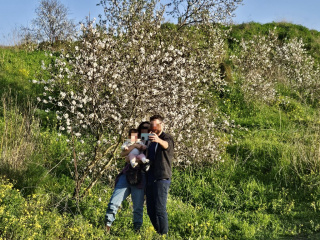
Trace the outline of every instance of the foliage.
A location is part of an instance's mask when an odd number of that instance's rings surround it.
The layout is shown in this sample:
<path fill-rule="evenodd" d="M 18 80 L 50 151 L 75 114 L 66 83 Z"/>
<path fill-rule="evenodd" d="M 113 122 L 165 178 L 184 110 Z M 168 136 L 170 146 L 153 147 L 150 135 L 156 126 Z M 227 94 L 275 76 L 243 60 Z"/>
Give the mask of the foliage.
<path fill-rule="evenodd" d="M 35 126 L 37 123 L 30 124 L 31 121 L 29 121 L 27 116 L 23 117 L 15 105 L 11 105 L 12 103 L 8 102 L 6 98 L 3 97 L 2 100 L 3 105 L 1 109 L 2 110 L 3 120 L 1 121 L 0 130 L 1 135 L 0 148 L 1 169 L 8 169 L 16 171 L 21 171 L 25 170 L 26 165 L 25 160 L 29 158 L 33 151 L 34 151 L 35 147 L 32 143 L 32 139 L 38 134 L 39 134 Z"/>
<path fill-rule="evenodd" d="M 27 50 L 11 48 L 12 49 L 0 48 L 0 95 L 11 93 L 11 98 L 17 98 L 17 104 L 24 103 L 27 98 L 31 103 L 32 99 L 42 92 L 42 89 L 31 83 L 31 80 L 37 77 L 39 77 L 41 62 L 48 60 L 44 52 L 36 51 L 27 51 Z"/>
<path fill-rule="evenodd" d="M 13 189 L 13 184 L 4 179 L 1 179 L 0 192 L 0 210 L 1 214 L 0 223 L 0 237 L 4 239 L 25 239 L 29 238 L 36 239 L 42 239 L 46 238 L 55 239 L 59 238 L 70 239 L 99 239 L 104 235 L 103 230 L 94 228 L 90 223 L 80 216 L 74 216 L 67 214 L 60 214 L 55 210 L 52 211 L 47 209 L 47 195 L 38 195 L 34 194 L 25 199 L 18 190 Z"/>
<path fill-rule="evenodd" d="M 253 99 L 257 98 L 264 101 L 269 102 L 274 101 L 276 97 L 276 87 L 279 83 L 283 83 L 292 87 L 303 101 L 308 101 L 313 102 L 318 99 L 318 93 L 319 89 L 318 84 L 319 68 L 312 57 L 308 55 L 304 47 L 304 43 L 300 40 L 294 38 L 286 42 L 280 43 L 274 31 L 270 31 L 267 37 L 263 36 L 254 36 L 252 40 L 247 41 L 243 40 L 240 43 L 240 48 L 231 57 L 236 68 L 237 68 L 240 80 L 243 83 L 242 88 L 245 96 L 249 99 Z"/>
<path fill-rule="evenodd" d="M 213 23 L 223 23 L 225 24 L 231 22 L 231 18 L 238 5 L 242 4 L 242 0 L 201 0 L 197 1 L 183 0 L 174 0 L 170 2 L 167 2 L 159 0 L 140 0 L 128 2 L 124 0 L 116 2 L 112 0 L 101 0 L 99 4 L 104 8 L 104 12 L 105 18 L 101 17 L 101 23 L 105 24 L 113 28 L 125 28 L 133 23 L 143 15 L 145 10 L 150 7 L 157 9 L 161 12 L 166 13 L 166 17 L 177 24 L 178 28 L 181 28 L 185 26 Z"/>
<path fill-rule="evenodd" d="M 238 46 L 236 40 L 242 40 L 240 39 L 249 40 L 254 36 L 261 35 L 267 35 L 270 30 L 274 29 L 278 39 L 285 42 L 296 38 L 297 39 L 302 40 L 308 53 L 315 58 L 317 62 L 319 62 L 320 44 L 319 39 L 320 35 L 319 31 L 311 30 L 303 26 L 290 23 L 282 22 L 275 22 L 264 24 L 252 22 L 232 26 L 230 37 L 228 40 L 231 48 Z"/>

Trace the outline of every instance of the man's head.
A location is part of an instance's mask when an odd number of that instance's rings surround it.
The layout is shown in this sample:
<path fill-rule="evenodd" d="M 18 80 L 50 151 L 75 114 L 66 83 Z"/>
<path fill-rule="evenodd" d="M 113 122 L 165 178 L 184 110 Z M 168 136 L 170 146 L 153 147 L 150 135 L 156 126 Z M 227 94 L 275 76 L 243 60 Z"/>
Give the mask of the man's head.
<path fill-rule="evenodd" d="M 154 116 L 150 117 L 150 130 L 158 135 L 161 135 L 159 134 L 163 131 L 164 123 L 163 125 L 163 120 L 164 118 L 160 115 L 152 115 Z"/>

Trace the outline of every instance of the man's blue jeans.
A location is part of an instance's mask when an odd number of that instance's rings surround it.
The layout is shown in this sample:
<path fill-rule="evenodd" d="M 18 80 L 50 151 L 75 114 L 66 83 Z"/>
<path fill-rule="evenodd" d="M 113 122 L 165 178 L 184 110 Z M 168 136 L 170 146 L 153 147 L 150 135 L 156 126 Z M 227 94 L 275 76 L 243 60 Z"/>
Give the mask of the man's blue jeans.
<path fill-rule="evenodd" d="M 169 189 L 171 182 L 170 180 L 155 180 L 157 181 L 152 181 L 147 183 L 146 194 L 147 208 L 147 212 L 152 223 L 156 231 L 160 234 L 167 234 L 168 232 L 168 218 L 166 206 Z"/>
<path fill-rule="evenodd" d="M 131 194 L 133 205 L 133 217 L 134 229 L 137 230 L 142 226 L 143 220 L 143 210 L 144 198 L 145 174 L 142 174 L 143 188 L 138 188 L 137 186 L 133 186 L 127 183 L 126 177 L 123 173 L 119 179 L 115 187 L 113 194 L 110 199 L 106 213 L 105 217 L 105 221 L 107 226 L 111 226 L 116 217 L 116 214 L 123 201 Z"/>

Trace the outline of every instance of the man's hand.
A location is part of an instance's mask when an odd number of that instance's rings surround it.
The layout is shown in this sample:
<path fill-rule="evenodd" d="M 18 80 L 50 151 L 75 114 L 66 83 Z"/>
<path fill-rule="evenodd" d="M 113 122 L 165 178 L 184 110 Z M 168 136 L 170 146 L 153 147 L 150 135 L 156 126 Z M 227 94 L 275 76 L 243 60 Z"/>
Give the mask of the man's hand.
<path fill-rule="evenodd" d="M 162 147 L 163 149 L 167 149 L 169 147 L 168 142 L 161 139 L 159 137 L 157 134 L 150 134 L 149 137 L 150 141 L 153 142 L 159 143 Z"/>
<path fill-rule="evenodd" d="M 161 140 L 158 136 L 157 134 L 153 133 L 149 135 L 149 139 L 151 142 L 155 142 L 159 143 Z"/>

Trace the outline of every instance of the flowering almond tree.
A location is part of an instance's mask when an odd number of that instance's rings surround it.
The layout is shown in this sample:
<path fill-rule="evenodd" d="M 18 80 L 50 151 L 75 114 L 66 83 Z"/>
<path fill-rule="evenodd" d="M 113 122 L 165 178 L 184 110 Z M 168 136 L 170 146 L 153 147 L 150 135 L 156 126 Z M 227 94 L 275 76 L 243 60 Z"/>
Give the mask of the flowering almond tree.
<path fill-rule="evenodd" d="M 243 0 L 172 0 L 167 6 L 167 14 L 173 17 L 178 19 L 178 23 L 180 27 L 187 25 L 201 23 L 227 23 L 232 22 L 231 19 L 234 15 L 233 13 L 236 9 L 237 5 L 241 4 Z"/>
<path fill-rule="evenodd" d="M 278 83 L 283 83 L 292 87 L 300 97 L 304 101 L 308 100 L 313 101 L 319 97 L 319 67 L 311 56 L 307 54 L 305 47 L 302 41 L 297 39 L 292 39 L 284 43 L 280 44 L 276 32 L 272 29 L 267 36 L 256 36 L 251 40 L 247 41 L 243 40 L 240 43 L 240 48 L 236 54 L 231 57 L 235 66 L 243 81 L 242 88 L 244 92 L 244 96 L 248 99 L 260 99 L 267 102 L 271 102 L 275 100 L 277 95 L 276 88 Z"/>
<path fill-rule="evenodd" d="M 276 46 L 278 46 L 278 40 L 274 31 L 270 31 L 268 36 L 254 36 L 253 40 L 246 41 L 242 40 L 240 43 L 240 48 L 236 54 L 231 57 L 238 73 L 240 73 L 243 80 L 242 89 L 247 100 L 250 99 L 260 99 L 264 101 L 269 102 L 275 99 L 276 93 L 275 87 L 277 76 L 276 78 L 278 68 L 273 59 L 276 51 Z"/>
<path fill-rule="evenodd" d="M 131 17 L 143 12 L 146 5 L 152 6 L 161 5 L 162 12 L 166 12 L 165 17 L 175 20 L 180 27 L 192 24 L 223 23 L 230 23 L 237 6 L 241 4 L 243 0 L 174 0 L 170 1 L 154 0 L 136 0 L 132 1 L 122 0 L 101 0 L 99 5 L 103 6 L 106 18 L 103 23 L 108 23 L 112 26 L 129 26 L 135 18 Z M 132 15 L 134 10 L 136 14 Z"/>
<path fill-rule="evenodd" d="M 174 162 L 183 165 L 192 163 L 213 162 L 220 158 L 219 138 L 214 136 L 216 111 L 209 110 L 213 105 L 210 95 L 212 90 L 221 89 L 224 83 L 219 76 L 218 67 L 225 53 L 223 32 L 211 25 L 202 25 L 171 32 L 161 27 L 161 20 L 165 9 L 156 10 L 155 4 L 138 1 L 133 3 L 124 11 L 119 11 L 117 17 L 129 20 L 124 24 L 113 27 L 107 27 L 105 31 L 95 27 L 93 21 L 82 26 L 83 37 L 73 53 L 62 54 L 49 69 L 53 73 L 51 79 L 46 82 L 44 97 L 41 101 L 51 104 L 55 109 L 57 117 L 60 123 L 60 130 L 70 135 L 70 142 L 73 147 L 74 175 L 76 183 L 75 193 L 77 197 L 84 195 L 94 186 L 98 179 L 110 170 L 124 137 L 126 137 L 128 128 L 135 127 L 143 120 L 147 120 L 151 115 L 159 113 L 165 116 L 166 130 L 174 136 L 176 144 Z M 82 150 L 86 147 L 87 151 Z"/>
<path fill-rule="evenodd" d="M 320 71 L 319 64 L 317 64 L 311 55 L 307 53 L 305 45 L 301 39 L 294 38 L 283 45 L 277 48 L 277 63 L 281 67 L 280 71 L 286 76 L 285 80 L 285 84 L 293 87 L 297 92 L 302 101 L 309 101 L 314 102 L 315 100 L 319 101 L 320 85 Z"/>

